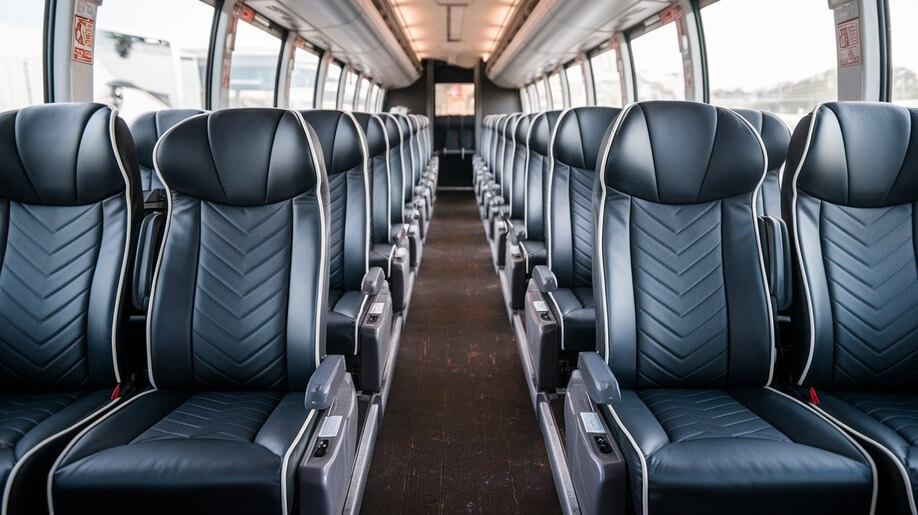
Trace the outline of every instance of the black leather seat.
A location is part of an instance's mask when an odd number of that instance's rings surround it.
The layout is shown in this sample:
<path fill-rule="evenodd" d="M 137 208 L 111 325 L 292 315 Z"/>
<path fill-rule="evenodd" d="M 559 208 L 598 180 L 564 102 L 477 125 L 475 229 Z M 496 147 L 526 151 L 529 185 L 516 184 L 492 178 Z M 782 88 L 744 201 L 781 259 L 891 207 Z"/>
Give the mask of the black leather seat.
<path fill-rule="evenodd" d="M 504 221 L 509 213 L 511 192 L 516 151 L 516 129 L 524 115 L 517 113 L 509 116 L 506 124 L 503 129 L 504 139 L 501 145 L 501 158 L 500 173 L 495 183 L 495 190 L 491 198 L 487 215 L 487 232 L 493 247 L 505 237 L 507 227 Z"/>
<path fill-rule="evenodd" d="M 533 119 L 528 144 L 529 159 L 526 170 L 525 187 L 525 204 L 524 225 L 525 241 L 520 242 L 521 251 L 525 261 L 527 278 L 535 266 L 547 264 L 547 257 L 545 223 L 547 216 L 547 209 L 549 162 L 549 149 L 552 133 L 562 111 L 548 111 Z M 521 299 L 522 293 L 519 288 L 515 288 Z"/>
<path fill-rule="evenodd" d="M 370 183 L 371 217 L 371 242 L 369 256 L 369 266 L 383 268 L 389 281 L 394 311 L 401 311 L 405 306 L 406 281 L 410 268 L 410 254 L 406 228 L 401 223 L 396 227 L 392 227 L 390 210 L 392 206 L 390 159 L 389 151 L 390 139 L 387 129 L 387 123 L 382 116 L 363 113 L 352 113 L 363 134 L 366 142 Z"/>
<path fill-rule="evenodd" d="M 768 170 L 762 183 L 757 202 L 757 213 L 761 216 L 771 216 L 781 219 L 781 176 L 787 156 L 787 152 L 791 134 L 785 122 L 774 114 L 764 111 L 749 109 L 733 109 L 742 116 L 757 130 L 763 141 L 768 156 Z"/>
<path fill-rule="evenodd" d="M 621 387 L 621 400 L 602 406 L 612 432 L 626 459 L 631 497 L 635 513 L 870 513 L 874 499 L 871 461 L 853 440 L 801 402 L 766 386 L 771 380 L 774 349 L 774 326 L 753 207 L 754 192 L 765 171 L 765 151 L 753 128 L 734 112 L 704 104 L 681 102 L 645 102 L 625 108 L 604 147 L 593 205 L 597 217 L 595 274 L 599 321 L 597 346 Z"/>
<path fill-rule="evenodd" d="M 513 231 L 517 239 L 525 238 L 525 189 L 529 131 L 533 115 L 523 115 L 518 118 L 515 126 L 513 138 L 513 152 L 511 168 L 502 188 L 505 192 L 505 208 L 500 215 L 500 219 L 505 226 L 497 232 L 494 241 L 494 251 L 497 256 L 497 264 L 501 267 L 505 266 L 508 234 Z"/>
<path fill-rule="evenodd" d="M 0 483 L 3 487 L 2 512 L 13 514 L 33 514 L 46 512 L 45 482 L 52 463 L 66 444 L 88 421 L 121 402 L 115 386 L 132 372 L 125 367 L 127 348 L 123 339 L 130 287 L 127 274 L 142 207 L 138 164 L 128 127 L 109 106 L 98 104 L 47 104 L 0 114 L 0 249 L 0 337 Z"/>
<path fill-rule="evenodd" d="M 359 123 L 351 113 L 334 110 L 310 110 L 299 113 L 315 131 L 324 156 L 328 180 L 330 215 L 328 244 L 330 267 L 327 327 L 327 347 L 329 353 L 354 357 L 364 353 L 361 365 L 369 364 L 370 358 L 361 350 L 360 325 L 370 306 L 369 295 L 363 291 L 363 283 L 370 270 L 369 265 L 371 234 L 370 178 L 365 145 Z M 370 391 L 377 390 L 379 377 L 372 380 L 365 374 L 361 374 L 359 388 Z M 384 360 L 385 356 L 376 356 Z"/>
<path fill-rule="evenodd" d="M 816 389 L 817 408 L 847 428 L 873 455 L 879 469 L 880 501 L 876 513 L 915 513 L 915 497 L 918 492 L 918 433 L 915 429 L 918 418 L 918 282 L 918 213 L 918 112 L 889 104 L 839 102 L 820 105 L 797 125 L 790 147 L 783 191 L 783 206 L 798 264 L 792 313 L 797 387 Z"/>
<path fill-rule="evenodd" d="M 546 203 L 548 211 L 546 226 L 547 240 L 547 264 L 557 281 L 557 290 L 547 293 L 554 318 L 560 325 L 560 350 L 577 352 L 593 350 L 596 331 L 592 278 L 593 236 L 593 221 L 591 209 L 592 191 L 603 136 L 621 110 L 609 107 L 581 107 L 566 110 L 559 116 L 550 146 L 550 166 L 548 192 Z"/>
<path fill-rule="evenodd" d="M 391 193 L 392 238 L 397 240 L 404 231 L 409 241 L 409 262 L 412 269 L 417 268 L 420 260 L 422 245 L 420 234 L 420 227 L 419 212 L 407 202 L 409 181 L 407 175 L 407 160 L 411 159 L 407 155 L 407 147 L 403 129 L 404 123 L 400 115 L 384 114 L 386 122 L 386 130 L 389 141 L 389 166 L 391 183 L 390 187 Z"/>
<path fill-rule="evenodd" d="M 142 114 L 135 119 L 130 128 L 136 147 L 140 165 L 141 187 L 144 198 L 147 198 L 151 191 L 163 188 L 154 170 L 153 155 L 154 147 L 161 136 L 173 126 L 186 118 L 203 113 L 203 111 L 194 109 L 166 109 Z"/>
<path fill-rule="evenodd" d="M 399 126 L 402 132 L 403 175 L 405 179 L 404 188 L 404 209 L 408 216 L 408 220 L 417 220 L 418 234 L 421 240 L 425 240 L 428 218 L 428 210 L 422 196 L 419 195 L 416 186 L 416 171 L 419 159 L 415 142 L 416 130 L 408 115 L 393 115 L 398 117 Z"/>
<path fill-rule="evenodd" d="M 294 472 L 306 445 L 305 435 L 316 412 L 304 406 L 304 390 L 324 354 L 323 337 L 328 271 L 324 244 L 328 212 L 325 174 L 317 158 L 317 138 L 294 111 L 233 109 L 185 120 L 164 136 L 158 147 L 157 166 L 170 191 L 169 224 L 151 301 L 148 334 L 149 377 L 154 389 L 135 395 L 73 442 L 58 462 L 48 486 L 56 513 L 286 513 L 295 502 Z"/>

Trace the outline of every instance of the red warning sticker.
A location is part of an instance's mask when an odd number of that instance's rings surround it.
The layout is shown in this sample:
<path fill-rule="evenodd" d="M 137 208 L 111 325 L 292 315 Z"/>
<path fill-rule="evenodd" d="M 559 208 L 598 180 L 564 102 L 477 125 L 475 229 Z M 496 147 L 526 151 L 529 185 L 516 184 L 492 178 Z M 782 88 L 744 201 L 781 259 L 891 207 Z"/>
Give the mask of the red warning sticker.
<path fill-rule="evenodd" d="M 77 14 L 74 18 L 73 45 L 72 60 L 76 62 L 93 65 L 94 20 Z"/>
<path fill-rule="evenodd" d="M 840 68 L 857 65 L 861 63 L 861 51 L 859 27 L 859 18 L 855 18 L 839 23 L 837 27 L 838 47 L 838 60 Z"/>

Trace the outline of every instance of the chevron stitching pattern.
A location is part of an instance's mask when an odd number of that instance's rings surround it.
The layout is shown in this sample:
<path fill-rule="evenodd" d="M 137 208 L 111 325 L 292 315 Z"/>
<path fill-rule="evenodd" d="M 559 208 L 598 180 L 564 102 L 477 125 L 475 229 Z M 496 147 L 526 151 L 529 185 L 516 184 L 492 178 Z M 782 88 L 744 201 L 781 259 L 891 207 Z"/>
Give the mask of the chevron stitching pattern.
<path fill-rule="evenodd" d="M 908 204 L 881 208 L 852 208 L 823 203 L 821 226 L 823 256 L 833 313 L 836 343 L 834 357 L 834 386 L 839 389 L 861 389 L 911 387 L 918 385 L 918 265 L 916 261 L 913 228 L 913 206 Z"/>
<path fill-rule="evenodd" d="M 679 206 L 656 204 L 634 198 L 632 213 L 632 257 L 637 315 L 638 379 L 646 386 L 701 386 L 717 383 L 727 372 L 728 328 L 722 261 L 721 211 L 719 202 Z"/>
<path fill-rule="evenodd" d="M 592 192 L 594 176 L 593 172 L 570 167 L 570 191 L 571 229 L 573 253 L 573 267 L 574 287 L 592 286 Z"/>
<path fill-rule="evenodd" d="M 143 433 L 136 437 L 132 443 L 180 439 L 202 439 L 234 441 L 251 443 L 268 418 L 278 405 L 283 396 L 282 392 L 241 392 L 237 393 L 215 392 L 207 392 L 194 395 L 168 415 Z"/>
<path fill-rule="evenodd" d="M 289 279 L 291 210 L 289 200 L 272 205 L 253 207 L 238 207 L 203 203 L 201 210 L 201 236 L 195 300 L 192 340 L 195 378 L 203 386 L 214 389 L 247 387 L 266 390 L 281 387 L 286 379 L 286 310 Z"/>
<path fill-rule="evenodd" d="M 0 396 L 0 450 L 14 447 L 22 437 L 46 419 L 80 399 L 83 394 L 73 393 L 44 393 L 40 394 L 12 394 Z"/>
<path fill-rule="evenodd" d="M 661 425 L 673 443 L 678 442 L 710 438 L 752 438 L 786 442 L 791 442 L 788 438 L 771 425 L 734 399 L 726 392 L 718 390 L 646 390 L 638 394 Z"/>
<path fill-rule="evenodd" d="M 100 204 L 85 206 L 45 206 L 10 203 L 7 244 L 0 274 L 0 390 L 80 390 L 89 384 L 86 333 L 86 323 L 91 286 L 101 242 L 102 212 Z"/>
<path fill-rule="evenodd" d="M 330 206 L 329 229 L 329 255 L 330 287 L 344 289 L 344 248 L 347 199 L 347 173 L 344 172 L 328 176 Z"/>
<path fill-rule="evenodd" d="M 838 397 L 855 408 L 884 424 L 895 432 L 911 445 L 918 445 L 918 396 L 913 394 L 883 393 L 837 393 Z"/>

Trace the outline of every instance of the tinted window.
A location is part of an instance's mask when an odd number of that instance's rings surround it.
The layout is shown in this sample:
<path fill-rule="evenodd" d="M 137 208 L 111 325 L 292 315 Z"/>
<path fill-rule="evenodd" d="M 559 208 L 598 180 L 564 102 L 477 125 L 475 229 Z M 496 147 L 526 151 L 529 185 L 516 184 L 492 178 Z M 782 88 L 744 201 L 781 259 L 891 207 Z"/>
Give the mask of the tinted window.
<path fill-rule="evenodd" d="M 892 74 L 892 100 L 897 103 L 913 107 L 918 107 L 918 32 L 915 28 L 915 22 L 918 18 L 918 3 L 914 0 L 888 0 L 890 20 L 890 34 Z"/>
<path fill-rule="evenodd" d="M 475 88 L 473 83 L 439 83 L 435 85 L 435 116 L 458 115 L 466 116 L 475 114 Z"/>
<path fill-rule="evenodd" d="M 650 31 L 634 39 L 630 43 L 635 67 L 637 96 L 640 101 L 664 99 L 686 99 L 683 61 L 678 39 L 678 32 L 676 24 L 671 22 Z M 735 47 L 740 46 L 734 41 L 729 44 Z M 783 13 L 787 17 L 787 10 Z"/>
<path fill-rule="evenodd" d="M 833 13 L 823 0 L 722 0 L 701 10 L 705 34 L 711 102 L 719 105 L 762 109 L 778 114 L 793 127 L 799 119 L 819 103 L 837 99 L 835 25 Z M 781 37 L 763 38 L 751 33 L 747 24 L 736 22 L 740 19 L 754 19 L 757 27 L 770 27 Z M 914 55 L 914 48 L 909 48 L 909 53 Z"/>
<path fill-rule="evenodd" d="M 623 106 L 622 97 L 622 81 L 618 69 L 616 50 L 610 48 L 593 56 L 590 61 L 594 84 L 597 105 L 601 105 L 619 107 Z"/>
<path fill-rule="evenodd" d="M 555 73 L 549 77 L 548 81 L 551 95 L 552 105 L 554 109 L 562 109 L 565 107 L 565 103 L 561 81 L 560 73 Z"/>
<path fill-rule="evenodd" d="M 290 91 L 289 104 L 291 109 L 309 109 L 314 107 L 314 97 L 317 73 L 319 62 L 319 57 L 316 53 L 298 46 L 295 48 L 293 72 L 290 81 Z"/>
<path fill-rule="evenodd" d="M 338 91 L 342 70 L 341 66 L 331 61 L 327 68 L 327 72 L 324 84 L 324 88 L 322 102 L 322 109 L 337 109 L 337 101 Z"/>
<path fill-rule="evenodd" d="M 0 75 L 0 112 L 43 102 L 42 44 L 43 32 L 44 3 L 36 0 L 25 2 L 18 0 L 0 0 L 0 13 L 5 13 L 0 18 L 0 67 L 3 71 Z M 15 12 L 15 16 L 9 14 Z"/>
<path fill-rule="evenodd" d="M 360 111 L 367 111 L 367 99 L 369 92 L 369 83 L 366 78 L 360 77 L 358 84 L 358 89 L 357 96 L 355 104 L 354 109 Z"/>
<path fill-rule="evenodd" d="M 129 121 L 144 112 L 168 108 L 200 108 L 204 106 L 206 60 L 214 11 L 212 7 L 198 0 L 159 0 L 155 2 L 138 2 L 134 0 L 107 0 L 98 8 L 93 69 L 93 97 L 95 101 L 116 105 L 122 117 Z M 270 101 L 273 102 L 273 80 L 272 76 Z M 17 2 L 20 7 L 34 2 Z M 277 56 L 275 52 L 272 62 L 276 66 Z"/>
<path fill-rule="evenodd" d="M 358 79 L 357 75 L 349 70 L 345 70 L 344 89 L 344 95 L 340 109 L 349 111 L 354 109 L 354 103 Z"/>
<path fill-rule="evenodd" d="M 277 75 L 277 68 L 281 45 L 281 39 L 260 27 L 246 22 L 240 19 L 237 24 L 234 47 L 231 58 L 229 93 L 229 107 L 269 107 L 274 105 L 274 94 Z"/>
<path fill-rule="evenodd" d="M 587 105 L 587 94 L 586 85 L 584 81 L 583 68 L 581 62 L 578 62 L 566 68 L 565 72 L 570 96 L 570 107 L 579 107 Z"/>

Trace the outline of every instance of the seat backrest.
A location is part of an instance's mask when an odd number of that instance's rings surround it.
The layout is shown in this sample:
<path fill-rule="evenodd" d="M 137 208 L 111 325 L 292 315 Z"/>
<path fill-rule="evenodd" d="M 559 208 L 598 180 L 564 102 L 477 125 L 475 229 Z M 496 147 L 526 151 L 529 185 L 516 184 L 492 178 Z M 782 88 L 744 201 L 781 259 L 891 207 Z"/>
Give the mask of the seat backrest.
<path fill-rule="evenodd" d="M 495 154 L 495 165 L 494 176 L 497 184 L 501 184 L 504 170 L 504 155 L 507 137 L 506 136 L 506 128 L 514 116 L 511 114 L 503 115 L 503 116 L 499 120 L 497 126 L 497 146 Z"/>
<path fill-rule="evenodd" d="M 519 113 L 511 115 L 505 129 L 505 139 L 503 151 L 502 171 L 500 183 L 501 189 L 501 195 L 505 200 L 506 204 L 510 205 L 516 150 L 516 129 L 523 115 Z"/>
<path fill-rule="evenodd" d="M 367 148 L 368 170 L 370 175 L 371 223 L 371 242 L 376 243 L 388 243 L 390 239 L 391 225 L 390 207 L 391 203 L 389 157 L 389 141 L 386 129 L 386 123 L 380 116 L 363 113 L 352 113 L 363 133 Z"/>
<path fill-rule="evenodd" d="M 491 124 L 492 115 L 488 115 L 484 117 L 480 134 L 480 154 L 486 162 L 489 154 L 490 148 Z"/>
<path fill-rule="evenodd" d="M 0 114 L 0 306 L 0 392 L 18 392 L 102 389 L 119 382 L 123 332 L 130 287 L 128 270 L 142 213 L 138 164 L 129 129 L 110 106 L 98 104 L 68 104 L 59 103 L 29 107 Z"/>
<path fill-rule="evenodd" d="M 528 155 L 527 141 L 532 115 L 527 114 L 519 117 L 514 134 L 514 152 L 512 169 L 510 174 L 508 199 L 510 208 L 509 214 L 510 218 L 519 219 L 524 218 L 525 202 L 526 167 Z"/>
<path fill-rule="evenodd" d="M 525 222 L 527 239 L 538 241 L 545 241 L 545 223 L 548 208 L 546 204 L 548 185 L 548 176 L 549 168 L 548 164 L 550 140 L 555 125 L 562 112 L 558 110 L 541 113 L 534 117 L 531 123 L 527 143 L 529 156 L 526 169 L 525 188 Z"/>
<path fill-rule="evenodd" d="M 259 390 L 302 391 L 323 356 L 328 272 L 328 191 L 317 137 L 296 112 L 277 109 L 231 109 L 195 116 L 179 123 L 162 137 L 155 152 L 156 167 L 168 191 L 168 221 L 153 286 L 147 330 L 150 381 L 158 388 L 193 390 Z"/>
<path fill-rule="evenodd" d="M 475 149 L 475 137 L 474 130 L 475 116 L 460 116 L 460 144 L 460 148 L 468 150 L 468 149 Z"/>
<path fill-rule="evenodd" d="M 593 204 L 596 218 L 595 275 L 597 302 L 598 350 L 606 359 L 623 389 L 763 386 L 770 382 L 774 348 L 773 323 L 754 208 L 755 197 L 766 168 L 765 150 L 753 126 L 732 111 L 700 103 L 664 101 L 638 103 L 626 107 L 604 143 Z"/>
<path fill-rule="evenodd" d="M 547 198 L 546 245 L 548 252 L 547 263 L 556 276 L 559 286 L 571 288 L 592 286 L 592 262 L 593 222 L 591 201 L 597 163 L 603 137 L 621 109 L 610 107 L 579 107 L 565 110 L 560 115 L 553 131 L 549 148 L 549 181 Z"/>
<path fill-rule="evenodd" d="M 388 144 L 388 157 L 390 184 L 390 206 L 391 224 L 399 225 L 404 223 L 404 215 L 405 195 L 404 186 L 405 182 L 404 173 L 404 161 L 402 139 L 402 132 L 396 115 L 388 114 L 379 115 L 384 119 Z"/>
<path fill-rule="evenodd" d="M 404 200 L 406 205 L 414 199 L 414 186 L 412 173 L 415 156 L 411 149 L 411 126 L 407 116 L 400 114 L 393 114 L 397 119 L 401 133 L 402 175 L 404 179 L 403 188 Z"/>
<path fill-rule="evenodd" d="M 768 160 L 768 170 L 757 198 L 757 214 L 761 216 L 769 216 L 781 218 L 781 195 L 780 190 L 781 174 L 784 169 L 791 134 L 785 122 L 774 114 L 764 111 L 748 109 L 735 109 L 733 110 L 745 118 L 759 133 L 766 149 Z"/>
<path fill-rule="evenodd" d="M 338 290 L 360 290 L 362 280 L 368 269 L 369 249 L 371 238 L 371 220 L 370 183 L 366 141 L 357 121 L 352 113 L 338 110 L 310 110 L 299 112 L 315 132 L 323 156 L 329 191 L 329 287 Z"/>
<path fill-rule="evenodd" d="M 407 117 L 410 133 L 409 145 L 411 154 L 411 186 L 412 190 L 419 184 L 420 180 L 421 160 L 421 153 L 419 144 L 420 134 L 420 129 L 417 117 L 409 114 Z"/>
<path fill-rule="evenodd" d="M 152 190 L 163 188 L 153 168 L 153 150 L 158 140 L 166 131 L 179 122 L 189 117 L 204 112 L 196 109 L 166 109 L 142 114 L 134 120 L 130 127 L 137 152 L 140 167 L 141 189 L 145 196 Z"/>
<path fill-rule="evenodd" d="M 834 102 L 820 105 L 799 123 L 791 140 L 783 191 L 783 206 L 797 261 L 793 315 L 796 373 L 800 384 L 835 390 L 914 390 L 918 383 L 918 178 L 918 112 L 886 103 Z"/>

